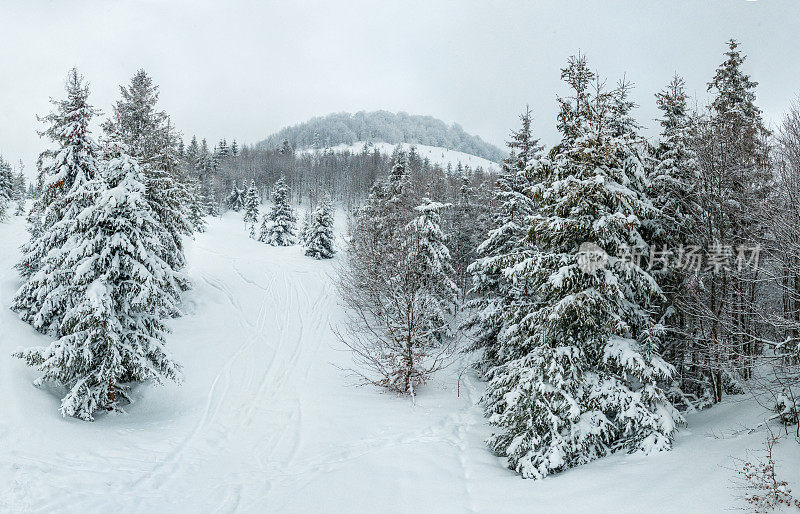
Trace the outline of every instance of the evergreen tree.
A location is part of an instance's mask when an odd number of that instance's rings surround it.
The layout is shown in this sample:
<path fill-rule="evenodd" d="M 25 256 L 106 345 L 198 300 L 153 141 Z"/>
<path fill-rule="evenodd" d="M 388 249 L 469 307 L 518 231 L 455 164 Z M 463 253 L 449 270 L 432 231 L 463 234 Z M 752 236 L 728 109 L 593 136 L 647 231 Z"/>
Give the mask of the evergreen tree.
<path fill-rule="evenodd" d="M 226 198 L 225 203 L 228 208 L 236 212 L 241 211 L 244 206 L 245 200 L 245 191 L 238 188 L 236 182 L 234 181 L 230 192 Z"/>
<path fill-rule="evenodd" d="M 14 178 L 14 186 L 15 198 L 19 199 L 25 196 L 26 192 L 26 180 L 23 171 L 23 165 L 20 160 L 19 171 Z"/>
<path fill-rule="evenodd" d="M 587 68 L 584 57 L 572 58 L 561 75 L 573 90 L 574 97 L 560 100 L 562 141 L 549 158 L 538 158 L 528 165 L 532 177 L 530 193 L 537 210 L 529 219 L 528 250 L 508 263 L 505 270 L 513 284 L 526 283 L 536 293 L 505 307 L 508 324 L 498 338 L 506 360 L 489 372 L 490 382 L 484 398 L 491 424 L 500 430 L 488 442 L 495 451 L 508 458 L 508 466 L 528 478 L 540 478 L 620 450 L 649 452 L 669 449 L 680 416 L 671 406 L 659 384 L 669 379 L 675 370 L 659 356 L 659 341 L 664 329 L 653 320 L 649 311 L 662 294 L 652 276 L 624 253 L 643 244 L 639 219 L 653 208 L 643 192 L 631 187 L 637 185 L 629 158 L 636 153 L 624 147 L 632 141 L 618 130 L 619 117 L 629 113 L 613 111 L 620 91 L 605 92 Z M 595 82 L 594 93 L 588 89 Z"/>
<path fill-rule="evenodd" d="M 80 226 L 79 214 L 94 203 L 96 197 L 95 180 L 98 174 L 98 147 L 90 135 L 89 124 L 97 112 L 88 102 L 89 89 L 76 69 L 71 69 L 66 80 L 67 99 L 50 101 L 56 109 L 40 120 L 49 125 L 41 134 L 47 137 L 55 144 L 55 148 L 44 151 L 39 158 L 39 188 L 42 193 L 36 201 L 28 218 L 31 237 L 22 249 L 23 256 L 17 267 L 25 281 L 13 299 L 12 308 L 19 312 L 21 318 L 42 332 L 58 335 L 64 314 L 72 308 L 74 301 L 65 292 L 70 279 L 70 270 L 59 269 L 57 262 L 69 250 L 67 243 Z"/>
<path fill-rule="evenodd" d="M 534 137 L 532 130 L 532 112 L 528 107 L 520 117 L 521 129 L 513 132 L 507 144 L 510 150 L 510 156 L 503 161 L 502 170 L 493 193 L 493 201 L 497 206 L 488 236 L 476 249 L 478 258 L 469 268 L 472 278 L 472 292 L 476 297 L 467 304 L 473 313 L 464 326 L 473 330 L 475 340 L 470 349 L 483 352 L 478 367 L 483 373 L 504 359 L 497 339 L 505 324 L 504 313 L 507 305 L 516 297 L 528 295 L 528 289 L 524 283 L 515 285 L 506 277 L 504 270 L 509 260 L 517 256 L 527 249 L 527 244 L 524 240 L 528 230 L 527 219 L 534 211 L 534 203 L 529 195 L 530 177 L 527 171 L 528 165 L 537 158 L 542 149 L 538 139 Z"/>
<path fill-rule="evenodd" d="M 449 334 L 446 315 L 452 313 L 458 300 L 459 290 L 453 279 L 455 275 L 449 249 L 446 242 L 446 237 L 441 228 L 441 211 L 452 207 L 452 204 L 442 204 L 423 197 L 423 203 L 414 208 L 416 215 L 406 227 L 411 262 L 419 281 L 435 301 L 431 322 L 439 328 L 431 332 L 440 340 Z"/>
<path fill-rule="evenodd" d="M 110 140 L 124 144 L 128 152 L 141 164 L 146 180 L 146 198 L 159 226 L 161 227 L 159 256 L 170 265 L 172 271 L 164 280 L 179 281 L 182 290 L 188 289 L 188 281 L 182 273 L 185 263 L 182 236 L 191 234 L 192 226 L 186 216 L 188 204 L 193 201 L 187 184 L 180 175 L 180 158 L 177 150 L 180 139 L 171 124 L 169 117 L 165 112 L 156 109 L 159 96 L 158 88 L 144 70 L 139 70 L 133 77 L 128 87 L 120 86 L 121 99 L 115 103 L 111 117 L 103 124 L 103 128 Z"/>
<path fill-rule="evenodd" d="M 312 223 L 312 218 L 314 213 L 310 210 L 307 210 L 304 215 L 303 225 L 301 232 L 301 241 L 303 245 L 306 245 L 309 240 Z"/>
<path fill-rule="evenodd" d="M 223 138 L 217 146 L 216 154 L 220 162 L 228 158 L 230 154 L 230 150 L 228 146 L 227 141 Z"/>
<path fill-rule="evenodd" d="M 643 221 L 643 231 L 653 249 L 665 255 L 677 252 L 679 248 L 704 247 L 704 241 L 700 237 L 700 224 L 704 218 L 698 194 L 700 179 L 694 141 L 695 135 L 691 115 L 688 109 L 684 80 L 676 74 L 666 88 L 656 94 L 657 105 L 662 113 L 660 121 L 662 128 L 661 139 L 655 153 L 655 165 L 650 167 L 650 182 L 649 193 L 655 208 L 654 216 Z M 667 329 L 664 335 L 664 357 L 675 366 L 682 390 L 703 394 L 697 387 L 702 381 L 696 369 L 685 369 L 688 363 L 686 357 L 691 351 L 685 309 L 677 303 L 686 301 L 689 290 L 693 285 L 695 270 L 684 269 L 666 261 L 655 261 L 660 265 L 651 272 L 665 295 L 659 311 L 660 321 Z"/>
<path fill-rule="evenodd" d="M 10 164 L 0 156 L 0 203 L 5 204 L 16 198 L 17 196 L 15 185 L 15 178 Z"/>
<path fill-rule="evenodd" d="M 192 166 L 192 170 L 196 172 L 196 167 L 197 159 L 200 153 L 200 148 L 198 144 L 196 136 L 193 135 L 189 145 L 185 148 L 184 156 L 185 160 Z"/>
<path fill-rule="evenodd" d="M 701 205 L 703 214 L 701 239 L 706 245 L 709 253 L 728 248 L 735 252 L 763 244 L 770 229 L 764 225 L 764 207 L 772 187 L 772 174 L 768 136 L 761 110 L 755 105 L 757 84 L 741 69 L 746 59 L 739 51 L 737 42 L 731 39 L 723 61 L 707 88 L 715 95 L 708 113 L 698 121 L 697 156 Z M 707 267 L 698 274 L 698 293 L 692 300 L 688 310 L 695 320 L 696 346 L 701 350 L 694 355 L 706 371 L 706 388 L 710 393 L 712 403 L 721 402 L 724 394 L 741 392 L 738 380 L 750 378 L 753 372 L 752 359 L 759 349 L 758 320 L 753 316 L 762 300 L 759 296 L 760 270 L 747 266 L 727 266 Z"/>
<path fill-rule="evenodd" d="M 459 288 L 464 294 L 468 291 L 471 275 L 468 270 L 471 263 L 475 261 L 477 257 L 476 250 L 485 234 L 486 221 L 484 209 L 479 203 L 475 189 L 472 185 L 470 177 L 466 174 L 461 177 L 461 182 L 454 206 L 450 210 L 452 214 L 451 231 L 452 236 L 451 248 L 453 266 L 456 271 L 456 281 Z"/>
<path fill-rule="evenodd" d="M 289 203 L 289 192 L 283 177 L 276 184 L 273 193 L 273 201 L 274 205 L 269 214 L 269 229 L 265 239 L 261 240 L 273 246 L 290 246 L 296 244 L 295 229 L 296 217 Z"/>
<path fill-rule="evenodd" d="M 85 206 L 77 223 L 73 220 L 65 228 L 69 233 L 63 248 L 49 255 L 47 270 L 60 278 L 63 294 L 69 297 L 68 308 L 58 330 L 61 338 L 46 347 L 33 347 L 15 354 L 45 373 L 37 382 L 51 381 L 65 386 L 69 391 L 61 403 L 61 414 L 91 421 L 96 410 L 121 410 L 120 402 L 127 399 L 130 382 L 180 380 L 180 369 L 165 352 L 164 343 L 165 328 L 160 320 L 160 312 L 175 310 L 175 306 L 162 305 L 177 296 L 177 291 L 164 291 L 159 276 L 170 272 L 169 265 L 158 257 L 161 227 L 156 222 L 145 200 L 144 178 L 135 160 L 122 153 L 108 163 L 103 179 L 96 177 L 85 182 L 81 196 L 72 198 Z M 83 195 L 92 200 L 84 203 Z"/>
<path fill-rule="evenodd" d="M 332 207 L 327 200 L 323 200 L 314 212 L 307 229 L 304 233 L 305 254 L 316 259 L 327 259 L 332 258 L 335 252 L 334 248 Z"/>
<path fill-rule="evenodd" d="M 253 224 L 257 221 L 260 201 L 259 193 L 254 180 L 253 180 L 245 195 L 244 206 L 244 222 L 248 224 Z"/>
<path fill-rule="evenodd" d="M 187 219 L 191 224 L 195 232 L 204 232 L 206 228 L 206 223 L 204 216 L 209 213 L 207 202 L 204 196 L 199 183 L 195 178 L 190 183 L 189 187 L 190 193 L 190 201 L 187 207 Z"/>

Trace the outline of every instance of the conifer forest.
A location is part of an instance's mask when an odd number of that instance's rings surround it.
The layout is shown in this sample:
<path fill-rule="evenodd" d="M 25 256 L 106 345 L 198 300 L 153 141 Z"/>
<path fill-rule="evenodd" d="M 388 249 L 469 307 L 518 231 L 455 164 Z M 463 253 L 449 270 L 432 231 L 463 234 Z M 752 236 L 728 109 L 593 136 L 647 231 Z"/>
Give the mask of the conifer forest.
<path fill-rule="evenodd" d="M 787 58 L 800 44 L 800 5 L 791 0 L 448 2 L 201 2 L 50 3 L 0 2 L 0 64 L 0 297 L 0 512 L 399 512 L 771 512 L 800 513 L 800 70 Z"/>

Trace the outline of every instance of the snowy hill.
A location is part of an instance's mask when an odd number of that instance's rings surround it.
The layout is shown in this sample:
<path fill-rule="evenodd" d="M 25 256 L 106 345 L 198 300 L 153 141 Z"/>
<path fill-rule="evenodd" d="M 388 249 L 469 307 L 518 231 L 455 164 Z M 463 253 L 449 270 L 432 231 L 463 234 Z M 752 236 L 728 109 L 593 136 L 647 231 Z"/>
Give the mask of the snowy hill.
<path fill-rule="evenodd" d="M 403 112 L 395 113 L 381 110 L 370 112 L 361 111 L 354 114 L 343 112 L 313 118 L 305 122 L 281 130 L 265 139 L 258 145 L 267 148 L 279 147 L 286 139 L 294 149 L 321 148 L 342 145 L 352 145 L 360 141 L 383 142 L 394 144 L 403 143 L 440 147 L 484 158 L 493 162 L 498 162 L 507 155 L 503 150 L 482 140 L 479 136 L 467 134 L 458 124 L 449 124 L 430 116 L 411 115 Z"/>
<path fill-rule="evenodd" d="M 438 164 L 446 168 L 449 163 L 454 168 L 460 163 L 473 169 L 481 167 L 486 171 L 499 172 L 500 168 L 498 163 L 474 155 L 445 148 L 432 146 L 415 144 L 416 151 L 422 158 L 426 158 L 433 164 Z M 405 143 L 394 144 L 382 142 L 371 142 L 359 141 L 352 144 L 343 144 L 320 150 L 306 149 L 300 152 L 308 153 L 326 151 L 360 153 L 366 144 L 370 152 L 377 148 L 382 154 L 391 155 L 396 147 L 401 147 L 407 151 L 412 145 Z"/>
<path fill-rule="evenodd" d="M 20 281 L 13 267 L 26 234 L 21 216 L 0 224 L 0 381 L 0 512 L 13 512 L 539 512 L 722 512 L 737 505 L 732 457 L 746 457 L 748 448 L 760 448 L 766 432 L 741 429 L 756 426 L 769 414 L 754 403 L 734 401 L 688 417 L 689 427 L 680 431 L 673 451 L 648 457 L 618 454 L 537 482 L 522 479 L 505 468 L 483 443 L 489 431 L 477 401 L 484 386 L 466 369 L 466 359 L 451 365 L 420 390 L 416 403 L 367 387 L 357 387 L 339 367 L 348 367 L 351 359 L 331 330 L 343 318 L 331 280 L 338 259 L 326 263 L 305 257 L 300 247 L 271 247 L 249 239 L 238 213 L 209 220 L 208 230 L 188 244 L 189 274 L 195 286 L 185 299 L 186 316 L 172 321 L 168 345 L 185 372 L 185 384 L 141 388 L 125 415 L 100 415 L 92 424 L 58 415 L 59 395 L 31 386 L 38 373 L 10 355 L 17 347 L 48 343 L 7 308 Z M 778 473 L 800 491 L 800 446 L 791 441 L 778 445 Z"/>

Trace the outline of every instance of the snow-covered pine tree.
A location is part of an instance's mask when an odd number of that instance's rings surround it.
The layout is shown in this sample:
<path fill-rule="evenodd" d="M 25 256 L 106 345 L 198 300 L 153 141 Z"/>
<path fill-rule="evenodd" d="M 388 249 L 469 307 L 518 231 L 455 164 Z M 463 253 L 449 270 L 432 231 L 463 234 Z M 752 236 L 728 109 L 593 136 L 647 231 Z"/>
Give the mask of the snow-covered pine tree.
<path fill-rule="evenodd" d="M 301 230 L 301 244 L 306 245 L 309 239 L 310 235 L 310 228 L 311 230 L 313 212 L 309 208 L 304 215 L 303 224 Z"/>
<path fill-rule="evenodd" d="M 225 201 L 226 206 L 231 210 L 238 212 L 243 208 L 244 204 L 245 194 L 245 190 L 239 189 L 235 181 L 234 181 L 230 192 L 226 198 Z"/>
<path fill-rule="evenodd" d="M 269 230 L 265 242 L 274 246 L 290 246 L 296 244 L 295 230 L 296 218 L 294 212 L 289 203 L 289 191 L 287 186 L 283 177 L 281 177 L 276 184 L 273 193 L 273 201 L 274 205 L 269 214 Z"/>
<path fill-rule="evenodd" d="M 309 224 L 304 234 L 305 255 L 313 257 L 316 259 L 327 259 L 332 258 L 335 252 L 334 246 L 333 227 L 333 215 L 331 205 L 329 201 L 324 199 L 315 210 L 312 216 Z"/>
<path fill-rule="evenodd" d="M 164 337 L 166 330 L 160 319 L 160 313 L 174 311 L 176 306 L 163 305 L 179 295 L 179 291 L 164 291 L 159 277 L 170 272 L 169 264 L 159 258 L 160 228 L 146 201 L 144 178 L 137 162 L 122 152 L 108 162 L 103 178 L 97 177 L 84 183 L 93 200 L 80 214 L 78 223 L 70 223 L 70 232 L 62 251 L 52 253 L 51 273 L 61 277 L 64 294 L 70 297 L 69 306 L 59 328 L 60 339 L 45 347 L 33 347 L 15 354 L 44 373 L 37 383 L 49 381 L 65 386 L 69 391 L 61 403 L 61 414 L 91 421 L 97 410 L 121 410 L 120 402 L 127 400 L 131 382 L 180 380 L 180 369 L 165 352 Z"/>
<path fill-rule="evenodd" d="M 563 139 L 548 158 L 538 158 L 529 164 L 531 197 L 536 203 L 536 211 L 530 218 L 529 249 L 504 269 L 512 283 L 526 283 L 537 293 L 505 307 L 508 324 L 498 338 L 507 360 L 489 372 L 490 382 L 484 397 L 490 423 L 500 430 L 488 440 L 493 450 L 508 458 L 508 466 L 527 478 L 541 478 L 616 451 L 647 452 L 669 449 L 680 415 L 671 405 L 658 384 L 670 378 L 675 370 L 660 357 L 658 343 L 663 329 L 651 317 L 650 309 L 662 294 L 652 276 L 624 253 L 630 248 L 643 244 L 639 218 L 652 209 L 649 199 L 633 186 L 639 184 L 632 175 L 630 138 L 616 129 L 620 120 L 612 107 L 619 104 L 619 91 L 606 92 L 586 66 L 585 57 L 572 57 L 561 75 L 575 95 L 560 99 L 559 125 Z"/>
<path fill-rule="evenodd" d="M 717 69 L 707 88 L 714 96 L 709 111 L 699 124 L 698 133 L 697 161 L 701 179 L 698 183 L 705 220 L 703 237 L 711 253 L 715 248 L 731 248 L 736 251 L 765 243 L 770 229 L 764 225 L 763 211 L 772 188 L 773 172 L 770 160 L 769 132 L 765 127 L 761 109 L 755 104 L 757 83 L 742 70 L 745 60 L 735 40 L 729 40 L 725 60 Z M 736 383 L 739 378 L 749 379 L 753 373 L 752 359 L 759 349 L 758 321 L 753 317 L 763 299 L 759 297 L 762 270 L 746 266 L 723 266 L 722 269 L 704 269 L 699 275 L 704 293 L 692 305 L 692 315 L 701 329 L 697 340 L 705 349 L 703 359 L 713 394 L 712 402 L 720 402 L 725 392 L 742 392 Z"/>
<path fill-rule="evenodd" d="M 22 257 L 17 267 L 25 281 L 14 297 L 11 307 L 19 313 L 21 318 L 42 332 L 58 335 L 64 314 L 72 307 L 74 300 L 66 292 L 70 277 L 69 270 L 58 269 L 57 262 L 69 249 L 67 243 L 80 224 L 78 217 L 83 210 L 92 205 L 96 196 L 94 181 L 98 174 L 98 147 L 90 135 L 89 124 L 97 112 L 88 102 L 89 89 L 75 68 L 68 73 L 66 84 L 66 100 L 50 100 L 56 109 L 40 120 L 49 125 L 41 134 L 53 141 L 55 147 L 44 151 L 39 158 L 39 188 L 41 193 L 28 217 L 31 237 L 22 249 Z"/>
<path fill-rule="evenodd" d="M 649 193 L 655 208 L 655 215 L 650 219 L 643 220 L 643 233 L 652 247 L 659 252 L 677 252 L 679 248 L 708 247 L 701 237 L 700 225 L 705 218 L 698 194 L 700 179 L 695 149 L 695 136 L 691 113 L 688 107 L 684 80 L 676 74 L 667 86 L 656 95 L 656 103 L 662 114 L 659 121 L 662 128 L 661 137 L 654 156 L 654 165 L 649 166 Z M 666 328 L 663 345 L 663 355 L 677 369 L 676 376 L 680 390 L 693 393 L 699 398 L 705 396 L 702 373 L 692 365 L 698 359 L 686 358 L 694 351 L 692 341 L 687 335 L 691 330 L 687 325 L 685 308 L 689 295 L 689 290 L 695 287 L 695 271 L 674 265 L 674 259 L 671 266 L 668 262 L 656 261 L 659 266 L 651 272 L 664 293 L 664 301 L 659 310 L 660 321 Z"/>
<path fill-rule="evenodd" d="M 441 210 L 452 208 L 452 204 L 443 204 L 423 197 L 423 203 L 415 208 L 416 217 L 404 228 L 408 233 L 408 247 L 414 272 L 425 289 L 436 301 L 431 316 L 431 323 L 437 327 L 430 332 L 441 341 L 450 334 L 446 316 L 453 313 L 459 296 L 459 289 L 454 280 L 455 275 L 450 251 L 447 245 L 446 237 L 441 228 Z"/>
<path fill-rule="evenodd" d="M 506 277 L 504 270 L 510 259 L 522 253 L 529 244 L 524 240 L 529 228 L 526 220 L 534 211 L 534 203 L 529 195 L 530 177 L 526 170 L 530 162 L 537 158 L 542 149 L 538 139 L 534 137 L 532 129 L 532 112 L 528 106 L 520 116 L 521 128 L 512 132 L 510 140 L 506 143 L 510 150 L 510 156 L 502 162 L 502 171 L 493 192 L 493 202 L 497 206 L 487 238 L 476 249 L 478 259 L 468 267 L 472 277 L 472 293 L 476 297 L 467 303 L 472 313 L 464 326 L 473 331 L 474 340 L 470 350 L 482 352 L 478 370 L 484 373 L 505 359 L 496 340 L 505 325 L 504 314 L 505 307 L 515 297 L 529 295 L 529 289 L 523 283 L 516 286 Z"/>
<path fill-rule="evenodd" d="M 204 217 L 208 212 L 207 202 L 204 197 L 199 182 L 195 179 L 191 179 L 188 187 L 190 194 L 190 199 L 186 208 L 188 221 L 190 222 L 195 232 L 203 233 L 206 228 L 206 222 Z"/>
<path fill-rule="evenodd" d="M 14 177 L 14 192 L 17 199 L 26 195 L 26 181 L 24 173 L 24 166 L 21 160 L 19 164 L 18 173 Z"/>
<path fill-rule="evenodd" d="M 114 104 L 111 117 L 102 125 L 109 140 L 119 142 L 125 145 L 129 154 L 139 162 L 146 177 L 147 200 L 158 224 L 162 227 L 160 257 L 171 266 L 172 273 L 164 279 L 180 282 L 182 290 L 188 289 L 189 284 L 182 272 L 185 266 L 185 258 L 183 250 L 183 236 L 191 234 L 192 226 L 187 218 L 188 205 L 192 200 L 188 185 L 181 176 L 178 149 L 179 138 L 167 114 L 156 109 L 159 96 L 158 88 L 144 70 L 139 70 L 132 78 L 129 87 L 120 86 L 121 99 Z"/>
<path fill-rule="evenodd" d="M 4 217 L 5 212 L 11 201 L 16 198 L 15 181 L 11 166 L 0 155 L 0 220 Z"/>
<path fill-rule="evenodd" d="M 258 218 L 260 201 L 260 196 L 254 180 L 253 180 L 245 195 L 244 203 L 243 207 L 244 211 L 243 219 L 246 224 L 255 224 Z"/>

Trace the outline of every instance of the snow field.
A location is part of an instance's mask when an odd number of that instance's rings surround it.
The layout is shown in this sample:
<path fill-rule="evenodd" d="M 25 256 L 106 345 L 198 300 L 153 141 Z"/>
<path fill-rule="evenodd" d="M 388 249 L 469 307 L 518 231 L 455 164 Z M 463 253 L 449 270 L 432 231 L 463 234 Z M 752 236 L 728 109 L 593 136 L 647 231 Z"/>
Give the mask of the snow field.
<path fill-rule="evenodd" d="M 184 369 L 184 384 L 139 388 L 125 415 L 99 415 L 93 424 L 58 415 L 59 393 L 31 386 L 38 373 L 10 354 L 19 347 L 49 342 L 7 308 L 20 280 L 12 267 L 19 257 L 17 248 L 27 237 L 21 216 L 0 224 L 0 395 L 4 398 L 0 427 L 0 512 L 682 512 L 722 512 L 737 505 L 730 481 L 735 477 L 733 457 L 746 457 L 748 448 L 760 449 L 766 432 L 742 430 L 759 424 L 768 414 L 754 403 L 735 398 L 708 411 L 688 415 L 689 426 L 678 433 L 674 451 L 650 456 L 615 455 L 537 482 L 522 479 L 508 470 L 482 443 L 491 432 L 477 403 L 483 388 L 462 357 L 420 390 L 415 403 L 366 386 L 360 387 L 339 368 L 350 366 L 350 358 L 331 330 L 342 318 L 331 277 L 341 256 L 322 262 L 304 256 L 302 246 L 272 247 L 249 238 L 240 212 L 208 219 L 208 231 L 187 244 L 188 273 L 195 287 L 185 296 L 185 317 L 171 321 L 168 348 Z M 800 492 L 800 445 L 784 440 L 778 447 L 778 473 Z M 341 233 L 345 224 L 340 211 L 335 224 Z"/>

